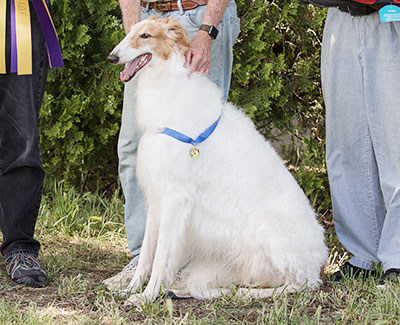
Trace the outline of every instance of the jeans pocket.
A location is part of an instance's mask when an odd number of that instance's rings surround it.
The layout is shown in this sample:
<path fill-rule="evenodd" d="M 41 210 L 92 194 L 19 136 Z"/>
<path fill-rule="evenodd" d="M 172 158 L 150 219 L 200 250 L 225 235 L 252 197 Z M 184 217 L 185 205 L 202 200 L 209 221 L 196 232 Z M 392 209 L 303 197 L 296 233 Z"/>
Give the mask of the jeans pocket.
<path fill-rule="evenodd" d="M 194 9 L 185 11 L 185 16 L 188 23 L 188 24 L 197 29 L 201 26 L 206 9 L 206 6 L 200 6 Z"/>

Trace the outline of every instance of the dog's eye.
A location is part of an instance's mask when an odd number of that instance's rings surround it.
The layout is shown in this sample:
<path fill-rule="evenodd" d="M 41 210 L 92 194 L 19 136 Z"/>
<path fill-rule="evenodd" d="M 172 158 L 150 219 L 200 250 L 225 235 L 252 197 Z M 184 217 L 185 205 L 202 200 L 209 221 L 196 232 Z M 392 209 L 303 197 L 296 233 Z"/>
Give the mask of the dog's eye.
<path fill-rule="evenodd" d="M 146 39 L 146 38 L 150 38 L 152 36 L 150 34 L 144 33 L 140 35 L 140 37 Z"/>

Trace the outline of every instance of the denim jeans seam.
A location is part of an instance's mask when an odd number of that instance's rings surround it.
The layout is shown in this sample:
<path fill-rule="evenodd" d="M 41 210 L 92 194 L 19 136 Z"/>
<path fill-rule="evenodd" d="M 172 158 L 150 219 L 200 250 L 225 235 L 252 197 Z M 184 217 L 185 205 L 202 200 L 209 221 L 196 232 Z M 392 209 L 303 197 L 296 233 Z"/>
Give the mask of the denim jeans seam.
<path fill-rule="evenodd" d="M 357 24 L 355 34 L 356 43 L 358 47 L 358 55 L 359 61 L 361 61 L 363 57 L 362 54 L 364 51 L 363 52 L 364 42 L 364 38 L 362 38 L 360 37 L 361 31 L 361 26 L 359 22 L 360 22 L 359 20 L 355 20 L 355 21 Z M 355 18 L 357 18 L 356 16 Z M 361 62 L 360 63 L 361 65 Z M 364 97 L 365 99 L 365 96 Z"/>
<path fill-rule="evenodd" d="M 36 105 L 38 120 L 39 122 L 40 109 L 42 98 L 41 94 L 43 93 L 43 87 L 41 81 L 43 79 L 43 75 L 45 68 L 46 52 L 46 48 L 44 45 L 42 51 L 40 58 L 39 70 L 38 83 L 39 86 L 37 91 L 36 98 Z"/>
<path fill-rule="evenodd" d="M 377 158 L 373 139 L 368 116 L 368 107 L 365 94 L 366 89 L 365 84 L 365 78 L 363 77 L 364 84 L 363 91 L 364 104 L 365 116 L 365 122 L 367 126 L 368 148 L 368 161 L 368 185 L 369 206 L 371 210 L 371 214 L 370 215 L 373 220 L 371 220 L 373 225 L 372 233 L 374 237 L 375 251 L 374 253 L 376 257 L 379 248 L 380 234 L 379 226 L 377 218 L 376 208 L 373 185 L 371 165 L 370 166 L 373 157 L 377 165 Z M 363 55 L 366 35 L 364 35 L 360 40 L 360 32 L 366 33 L 365 29 L 361 30 L 361 25 L 357 19 L 357 29 L 356 36 L 359 46 L 359 62 L 363 71 L 364 71 L 365 61 L 365 56 Z"/>
<path fill-rule="evenodd" d="M 373 145 L 375 156 L 378 172 L 379 182 L 381 183 L 380 181 L 379 166 L 382 166 L 383 162 L 382 155 L 379 149 L 379 148 L 383 147 L 376 142 L 380 142 L 378 140 L 374 140 L 373 143 L 375 145 Z M 385 210 L 390 203 L 391 202 L 386 202 L 385 198 L 382 193 L 384 204 Z"/>
<path fill-rule="evenodd" d="M 372 152 L 374 149 L 371 132 L 368 121 L 367 117 L 366 115 L 367 131 L 367 137 L 369 140 L 368 142 L 366 156 L 367 154 L 367 172 L 368 178 L 367 180 L 368 184 L 369 208 L 371 212 L 370 216 L 373 218 L 372 222 L 374 226 L 373 231 L 374 240 L 375 248 L 375 256 L 377 252 L 379 247 L 379 227 L 376 216 L 376 212 L 374 206 L 375 206 L 374 192 L 372 186 L 373 186 L 372 181 L 373 183 L 372 176 L 372 172 L 370 164 L 372 157 Z M 373 155 L 375 158 L 376 159 L 376 155 Z M 363 106 L 366 107 L 366 104 Z"/>
<path fill-rule="evenodd" d="M 46 69 L 47 49 L 43 40 L 43 46 L 40 57 L 39 69 L 38 84 L 38 88 L 36 96 L 36 105 L 35 105 L 37 121 L 36 120 L 38 130 L 39 130 L 40 124 L 39 119 L 40 121 L 40 112 L 45 84 L 42 82 Z M 40 207 L 43 188 L 43 181 L 40 189 L 37 202 L 34 211 L 33 217 L 36 221 L 38 216 Z M 42 159 L 40 140 L 40 132 L 38 132 L 37 137 L 38 148 L 37 149 L 39 153 L 40 159 Z"/>

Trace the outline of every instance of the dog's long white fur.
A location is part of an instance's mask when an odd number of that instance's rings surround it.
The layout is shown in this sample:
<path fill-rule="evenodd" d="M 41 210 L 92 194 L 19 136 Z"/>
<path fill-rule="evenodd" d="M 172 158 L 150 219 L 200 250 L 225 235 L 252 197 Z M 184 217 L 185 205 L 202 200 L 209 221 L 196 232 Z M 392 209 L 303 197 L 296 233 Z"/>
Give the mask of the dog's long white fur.
<path fill-rule="evenodd" d="M 172 48 L 167 61 L 157 55 L 157 41 L 137 48 L 132 47 L 133 40 L 148 27 L 151 31 L 156 25 L 164 31 L 166 39 L 173 38 L 176 28 L 169 28 L 170 20 L 150 20 L 135 25 L 127 36 L 112 52 L 119 57 L 121 63 L 126 63 L 138 55 L 148 52 L 152 53 L 152 60 L 137 76 L 137 100 L 135 110 L 137 124 L 142 133 L 138 151 L 137 176 L 147 200 L 148 212 L 146 230 L 137 270 L 128 290 L 136 290 L 151 277 L 142 295 L 134 295 L 129 298 L 133 303 L 142 297 L 153 301 L 162 291 L 168 290 L 176 279 L 177 273 L 181 270 L 180 289 L 175 293 L 202 299 L 217 297 L 228 292 L 234 286 L 240 287 L 239 292 L 255 297 L 266 297 L 279 290 L 293 291 L 305 285 L 316 289 L 321 282 L 320 271 L 327 259 L 327 249 L 324 243 L 324 234 L 306 197 L 279 157 L 270 145 L 256 130 L 251 120 L 233 105 L 222 101 L 221 92 L 206 76 L 194 73 L 190 75 L 184 65 L 184 58 L 181 50 Z M 166 126 L 195 138 L 215 121 L 222 114 L 219 125 L 208 139 L 199 145 L 200 158 L 194 161 L 189 154 L 191 146 L 158 132 Z"/>

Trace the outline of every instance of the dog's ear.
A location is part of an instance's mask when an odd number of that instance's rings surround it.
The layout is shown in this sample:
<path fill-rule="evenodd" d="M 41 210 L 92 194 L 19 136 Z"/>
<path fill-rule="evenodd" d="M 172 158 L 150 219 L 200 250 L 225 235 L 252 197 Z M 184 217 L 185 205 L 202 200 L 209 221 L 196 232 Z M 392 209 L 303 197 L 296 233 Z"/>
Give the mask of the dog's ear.
<path fill-rule="evenodd" d="M 184 27 L 175 20 L 169 17 L 165 20 L 168 32 L 168 36 L 172 38 L 179 46 L 182 51 L 186 52 L 190 45 L 190 44 L 187 32 Z"/>

